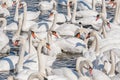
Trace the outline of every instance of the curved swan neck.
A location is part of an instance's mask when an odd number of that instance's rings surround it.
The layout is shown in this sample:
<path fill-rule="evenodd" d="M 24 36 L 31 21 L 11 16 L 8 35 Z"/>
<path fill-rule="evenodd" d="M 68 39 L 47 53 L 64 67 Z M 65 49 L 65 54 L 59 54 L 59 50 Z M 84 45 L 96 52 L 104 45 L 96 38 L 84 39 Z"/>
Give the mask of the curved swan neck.
<path fill-rule="evenodd" d="M 115 14 L 113 22 L 114 23 L 118 24 L 118 19 L 120 16 L 119 17 L 120 10 L 119 12 L 120 5 L 120 1 L 118 0 L 117 0 L 116 4 L 117 3 L 116 5 Z"/>
<path fill-rule="evenodd" d="M 24 4 L 25 2 L 24 9 L 23 20 L 22 24 L 23 23 L 22 27 L 23 25 L 25 27 L 26 26 L 27 14 L 27 5 L 25 1 Z"/>
<path fill-rule="evenodd" d="M 96 0 L 92 0 L 92 8 L 95 12 L 96 10 L 96 6 L 95 8 L 96 2 Z"/>
<path fill-rule="evenodd" d="M 105 26 L 105 22 L 103 22 L 102 27 L 103 37 L 106 38 L 106 33 Z"/>
<path fill-rule="evenodd" d="M 71 20 L 72 24 L 73 23 L 77 20 L 75 19 L 76 17 L 77 5 L 77 0 L 74 0 L 74 8 Z"/>
<path fill-rule="evenodd" d="M 99 53 L 99 45 L 98 38 L 99 40 L 97 33 L 98 32 L 94 32 L 94 34 L 92 36 L 95 38 L 92 44 L 92 47 L 95 47 L 95 52 L 98 53 Z"/>
<path fill-rule="evenodd" d="M 0 21 L 4 22 L 3 23 L 1 27 L 1 29 L 4 29 L 5 28 L 7 24 L 7 20 L 4 18 L 0 18 Z"/>
<path fill-rule="evenodd" d="M 44 44 L 45 46 L 45 42 L 43 41 L 41 41 L 38 46 L 37 51 L 38 55 L 37 53 L 38 57 L 38 71 L 41 73 L 45 74 L 45 59 L 43 55 L 42 53 L 41 55 L 42 48 Z"/>
<path fill-rule="evenodd" d="M 17 66 L 17 68 L 16 66 L 17 70 L 18 74 L 21 70 L 23 70 L 24 57 L 24 56 L 26 45 L 25 46 L 26 41 L 23 37 L 21 40 L 21 45 L 20 49 L 21 49 L 19 53 L 20 54 Z"/>
<path fill-rule="evenodd" d="M 71 17 L 71 12 L 69 4 L 70 1 L 68 0 L 67 3 L 67 14 L 70 19 Z"/>
<path fill-rule="evenodd" d="M 20 36 L 20 34 L 22 27 L 22 19 L 20 17 L 18 20 L 18 29 L 15 35 Z"/>
<path fill-rule="evenodd" d="M 102 0 L 102 13 L 103 13 L 105 18 L 107 18 L 106 6 L 105 0 Z"/>
<path fill-rule="evenodd" d="M 19 2 L 21 0 L 18 0 L 17 5 L 16 3 L 16 8 L 15 12 L 14 21 L 18 21 L 19 10 L 18 12 Z"/>
<path fill-rule="evenodd" d="M 111 49 L 110 53 L 111 61 L 111 69 L 109 73 L 110 76 L 114 76 L 115 74 L 115 55 L 113 54 L 115 54 Z"/>

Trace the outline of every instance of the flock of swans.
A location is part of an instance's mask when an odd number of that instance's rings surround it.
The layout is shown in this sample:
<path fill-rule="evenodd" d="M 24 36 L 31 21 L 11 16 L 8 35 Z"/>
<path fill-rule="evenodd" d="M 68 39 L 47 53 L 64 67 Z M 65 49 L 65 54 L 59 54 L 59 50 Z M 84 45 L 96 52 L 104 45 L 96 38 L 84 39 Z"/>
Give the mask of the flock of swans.
<path fill-rule="evenodd" d="M 45 0 L 38 0 L 37 7 L 38 11 L 28 11 L 28 3 L 24 0 L 0 0 L 0 28 L 0 55 L 7 54 L 8 55 L 0 59 L 0 73 L 8 72 L 13 71 L 13 74 L 8 76 L 7 80 L 120 80 L 120 56 L 119 52 L 120 48 L 120 0 L 49 0 L 43 1 Z M 57 68 L 53 68 L 54 64 L 53 64 L 56 60 L 58 55 L 64 54 L 68 53 L 72 55 L 78 54 L 77 55 L 81 56 L 76 59 L 76 71 L 66 67 L 55 69 Z M 15 12 L 14 17 L 12 22 L 8 24 L 7 17 L 11 16 L 9 9 L 15 7 Z M 19 48 L 18 55 L 11 55 L 10 53 L 11 45 Z M 115 8 L 114 17 L 108 17 L 107 10 L 108 6 L 110 9 Z M 59 5 L 60 6 L 67 11 L 64 13 L 60 13 L 58 10 Z M 97 4 L 101 4 L 101 12 L 98 12 L 96 9 Z M 14 33 L 11 39 L 6 33 L 10 31 Z M 42 16 L 42 20 L 38 18 Z M 114 19 L 111 23 L 112 18 Z M 7 79 L 0 79 L 5 80 Z M 19 11 L 22 10 L 22 12 Z"/>

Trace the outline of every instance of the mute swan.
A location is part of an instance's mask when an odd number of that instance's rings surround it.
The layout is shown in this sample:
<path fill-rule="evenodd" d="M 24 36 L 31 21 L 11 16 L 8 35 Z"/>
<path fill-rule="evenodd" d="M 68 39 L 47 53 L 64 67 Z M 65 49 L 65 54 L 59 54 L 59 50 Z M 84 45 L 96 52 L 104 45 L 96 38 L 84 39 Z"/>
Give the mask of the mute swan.
<path fill-rule="evenodd" d="M 119 21 L 120 18 L 120 15 L 117 13 L 120 13 L 120 7 L 119 9 L 120 3 L 119 5 L 120 1 L 120 0 L 118 0 L 110 2 L 114 5 L 116 5 L 116 7 L 114 19 L 113 23 L 115 24 L 119 24 L 120 23 L 120 19 Z"/>
<path fill-rule="evenodd" d="M 9 31 L 14 31 L 18 30 L 18 27 L 16 23 L 14 23 L 14 22 L 8 25 L 7 24 L 7 20 L 5 18 L 1 18 L 1 20 L 3 23 L 2 29 L 6 31 L 6 30 Z M 20 23 L 20 22 L 19 21 L 19 23 Z"/>
<path fill-rule="evenodd" d="M 3 5 L 5 3 L 7 7 L 12 7 L 13 3 L 13 1 L 11 0 L 2 0 Z"/>
<path fill-rule="evenodd" d="M 38 24 L 36 22 L 32 21 L 27 21 L 27 6 L 26 2 L 21 2 L 20 6 L 23 6 L 24 8 L 23 23 L 22 26 L 22 31 L 29 31 L 30 27 L 35 26 L 33 27 L 38 27 Z"/>
<path fill-rule="evenodd" d="M 7 17 L 10 16 L 10 13 L 7 8 L 5 7 L 6 4 L 0 5 L 0 14 L 3 14 L 3 17 Z M 4 6 L 3 6 L 4 5 Z"/>
<path fill-rule="evenodd" d="M 52 0 L 48 1 L 43 1 L 39 2 L 39 4 L 38 5 L 40 10 L 45 11 L 52 10 L 53 8 L 53 4 L 57 5 L 55 0 Z"/>
<path fill-rule="evenodd" d="M 81 64 L 81 69 L 83 65 L 84 66 L 83 64 L 85 64 L 86 61 L 86 65 L 90 68 L 88 68 L 89 72 L 89 77 L 90 77 L 95 80 L 101 80 L 102 79 L 107 80 L 111 80 L 109 77 L 102 72 L 96 69 L 93 69 L 91 65 L 89 65 L 93 63 L 87 61 L 86 59 L 85 62 L 84 60 L 82 65 Z M 81 62 L 82 62 L 82 61 L 81 60 Z M 79 68 L 79 67 L 78 66 L 78 68 Z M 78 69 L 77 68 L 77 70 L 78 70 Z M 102 76 L 99 76 L 100 75 Z"/>
<path fill-rule="evenodd" d="M 23 18 L 24 14 L 26 16 L 26 20 L 36 20 L 34 19 L 38 18 L 39 14 L 40 16 L 40 11 L 35 12 L 29 11 L 27 11 L 27 3 L 25 2 L 21 2 L 20 5 L 20 7 L 24 7 L 24 13 L 22 13 L 18 16 L 22 18 Z"/>
<path fill-rule="evenodd" d="M 80 27 L 73 24 L 69 24 L 65 23 L 59 26 L 59 27 L 54 30 L 60 34 L 58 35 L 65 35 L 74 36 L 75 35 L 75 31 L 79 29 L 80 29 Z"/>
<path fill-rule="evenodd" d="M 56 23 L 63 23 L 70 20 L 71 19 L 67 16 L 61 13 L 59 13 L 55 10 L 52 10 L 52 11 L 49 18 L 47 19 L 53 21 L 54 17 L 55 13 L 56 15 Z"/>
<path fill-rule="evenodd" d="M 50 59 L 49 55 L 47 58 L 47 55 L 41 54 L 41 49 L 44 44 L 45 46 L 45 41 L 43 40 L 44 41 L 40 41 L 38 47 L 37 52 L 38 50 L 38 58 L 37 62 L 38 60 L 37 64 L 38 62 L 38 66 L 36 65 L 32 65 L 35 66 L 37 66 L 32 69 L 32 68 L 29 67 L 33 67 L 29 65 L 30 61 L 27 65 L 27 63 L 24 64 L 24 67 L 27 67 L 31 69 L 25 69 L 20 72 L 16 77 L 16 79 L 23 80 L 27 80 L 28 79 L 30 75 L 34 75 L 31 73 L 34 73 L 35 72 L 36 74 L 36 70 L 39 70 L 39 72 L 42 72 L 42 74 L 45 74 L 45 70 L 46 66 L 50 65 L 52 64 L 49 64 L 52 62 L 48 61 L 48 57 Z M 35 60 L 36 61 L 35 59 L 31 59 L 34 61 Z M 24 77 L 21 76 L 25 75 L 24 76 Z M 54 57 L 54 59 L 53 62 L 55 59 Z M 36 58 L 36 57 L 35 56 L 35 58 Z M 52 58 L 51 57 L 51 59 L 52 59 Z M 31 61 L 31 63 L 32 63 L 32 62 Z M 41 62 L 42 62 L 42 63 L 41 64 Z M 35 64 L 36 64 L 36 63 L 35 62 Z M 48 63 L 48 64 L 47 65 L 47 63 Z M 37 68 L 38 68 L 39 69 L 37 69 Z M 49 63 L 49 62 L 50 62 L 50 63 Z"/>

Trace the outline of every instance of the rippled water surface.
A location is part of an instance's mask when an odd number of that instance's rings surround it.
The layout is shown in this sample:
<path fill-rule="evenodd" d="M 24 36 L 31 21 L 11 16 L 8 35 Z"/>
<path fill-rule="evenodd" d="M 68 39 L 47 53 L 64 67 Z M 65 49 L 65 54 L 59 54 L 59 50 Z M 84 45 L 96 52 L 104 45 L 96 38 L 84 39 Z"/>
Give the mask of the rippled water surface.
<path fill-rule="evenodd" d="M 76 58 L 80 56 L 80 54 L 72 55 L 68 54 L 64 54 L 63 52 L 63 55 L 59 55 L 58 58 L 54 63 L 55 66 L 53 66 L 54 68 L 67 67 L 72 68 L 70 69 L 75 69 Z M 26 1 L 28 4 L 28 11 L 37 11 L 38 9 L 38 5 L 39 1 L 37 0 L 23 0 Z M 13 21 L 13 17 L 15 12 L 15 7 L 11 9 L 10 10 L 11 16 L 7 18 L 8 22 L 8 24 L 12 22 Z M 3 73 L 5 74 L 1 73 L 0 74 L 0 80 L 4 80 L 9 74 L 10 73 Z M 110 10 L 108 13 L 108 17 L 111 16 L 113 16 L 114 10 Z M 60 12 L 64 12 L 65 14 L 66 9 L 64 8 L 65 9 L 60 9 L 60 6 L 58 6 L 58 11 Z M 100 11 L 100 7 L 98 7 L 99 12 Z M 11 35 L 9 34 L 9 36 L 13 36 Z M 19 11 L 22 12 L 22 10 Z"/>

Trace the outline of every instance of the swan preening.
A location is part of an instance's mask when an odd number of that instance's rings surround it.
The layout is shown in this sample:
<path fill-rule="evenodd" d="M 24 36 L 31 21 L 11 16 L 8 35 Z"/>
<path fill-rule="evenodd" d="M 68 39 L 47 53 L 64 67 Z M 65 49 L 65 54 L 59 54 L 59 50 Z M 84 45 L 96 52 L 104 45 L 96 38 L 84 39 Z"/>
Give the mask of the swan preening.
<path fill-rule="evenodd" d="M 120 48 L 120 20 L 120 0 L 110 0 L 110 2 L 105 0 L 47 0 L 46 1 L 40 0 L 36 0 L 34 3 L 34 0 L 25 1 L 17 0 L 0 0 L 0 58 L 0 73 L 9 72 L 14 71 L 7 78 L 7 80 L 119 80 L 120 70 L 119 71 L 120 65 L 120 56 L 119 52 Z M 74 60 L 76 60 L 76 64 L 68 63 L 72 61 L 70 59 L 67 64 L 66 61 L 71 55 Z M 109 14 L 110 10 L 108 8 L 115 8 L 114 13 L 113 12 Z M 12 49 L 17 48 L 18 53 Z M 63 58 L 64 59 L 63 63 L 59 62 Z M 113 7 L 109 7 L 112 3 Z M 66 68 L 62 63 L 66 64 Z M 97 3 L 101 4 L 98 7 Z M 16 52 L 17 54 L 10 54 Z M 97 9 L 101 6 L 100 10 Z M 29 5 L 29 1 L 32 5 Z M 111 17 L 111 14 L 115 16 Z M 1 56 L 5 54 L 7 56 Z M 63 66 L 61 67 L 55 67 L 57 66 Z M 35 8 L 33 11 L 33 7 Z M 13 13 L 15 10 L 15 14 Z M 113 17 L 113 22 L 112 20 Z"/>

